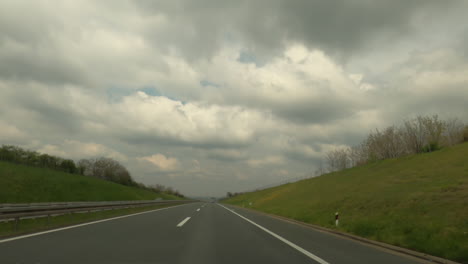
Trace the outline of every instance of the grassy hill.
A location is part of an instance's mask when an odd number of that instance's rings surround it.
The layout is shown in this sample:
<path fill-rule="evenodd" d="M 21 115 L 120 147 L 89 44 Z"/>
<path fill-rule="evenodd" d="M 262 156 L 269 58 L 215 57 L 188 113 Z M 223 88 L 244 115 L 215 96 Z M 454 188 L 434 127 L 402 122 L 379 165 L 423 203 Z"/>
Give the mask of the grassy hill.
<path fill-rule="evenodd" d="M 224 201 L 231 204 L 248 207 L 251 201 L 253 210 L 255 209 L 334 229 L 334 215 L 337 210 L 340 214 L 340 225 L 338 229 L 350 233 L 465 263 L 468 263 L 468 142 L 435 152 L 382 161 L 313 178 L 260 191 L 243 194 Z"/>
<path fill-rule="evenodd" d="M 0 161 L 0 203 L 18 203 L 41 202 L 80 201 L 105 201 L 128 200 L 150 200 L 158 198 L 169 199 L 181 199 L 175 196 L 164 194 L 158 194 L 145 190 L 132 187 L 129 187 L 95 178 L 79 175 L 66 173 L 49 169 L 33 167 Z"/>

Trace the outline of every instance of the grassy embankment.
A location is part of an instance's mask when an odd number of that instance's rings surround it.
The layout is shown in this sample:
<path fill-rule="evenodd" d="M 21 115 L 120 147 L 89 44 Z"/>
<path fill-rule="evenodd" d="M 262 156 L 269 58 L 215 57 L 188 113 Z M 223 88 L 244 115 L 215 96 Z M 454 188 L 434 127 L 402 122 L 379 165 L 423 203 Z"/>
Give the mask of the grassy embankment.
<path fill-rule="evenodd" d="M 173 195 L 163 194 L 159 194 L 149 191 L 132 187 L 123 186 L 115 183 L 81 175 L 71 174 L 53 170 L 22 165 L 0 161 L 0 203 L 21 203 L 44 202 L 88 201 L 150 200 L 160 198 L 167 200 L 181 199 Z M 9 236 L 32 232 L 90 221 L 154 209 L 169 206 L 167 205 L 157 205 L 144 207 L 85 213 L 78 213 L 70 215 L 54 216 L 47 221 L 47 218 L 27 219 L 21 220 L 17 230 L 15 230 L 13 221 L 7 222 L 0 222 L 0 236 Z"/>
<path fill-rule="evenodd" d="M 0 203 L 21 203 L 44 202 L 81 201 L 102 201 L 135 200 L 152 200 L 158 198 L 169 200 L 181 199 L 173 195 L 163 194 L 159 194 L 149 191 L 133 187 L 130 187 L 99 179 L 75 174 L 71 174 L 53 170 L 22 165 L 0 161 Z"/>
<path fill-rule="evenodd" d="M 340 225 L 337 229 L 364 237 L 458 261 L 468 264 L 468 142 L 435 152 L 376 162 L 371 164 L 325 175 L 260 191 L 243 194 L 223 202 L 246 207 L 252 202 L 251 208 L 334 229 L 334 215 L 337 210 L 340 214 Z"/>

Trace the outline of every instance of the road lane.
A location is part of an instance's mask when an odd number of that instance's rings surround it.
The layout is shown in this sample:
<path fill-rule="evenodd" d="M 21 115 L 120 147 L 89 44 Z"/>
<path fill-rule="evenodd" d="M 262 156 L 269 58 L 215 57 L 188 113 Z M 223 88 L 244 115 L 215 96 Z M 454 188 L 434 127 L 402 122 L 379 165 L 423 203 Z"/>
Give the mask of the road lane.
<path fill-rule="evenodd" d="M 424 263 L 423 261 L 405 256 L 397 255 L 391 252 L 344 238 L 293 223 L 284 221 L 258 213 L 236 207 L 224 205 L 234 211 L 262 226 L 293 242 L 303 248 L 313 253 L 315 252 L 320 253 L 320 257 L 331 263 L 361 264 L 366 263 L 392 264 L 396 263 L 401 264 L 407 264 Z"/>
<path fill-rule="evenodd" d="M 318 263 L 251 223 L 214 203 L 192 203 L 173 208 L 85 226 L 8 242 L 0 243 L 0 263 L 32 263 L 36 264 L 45 263 L 204 263 Z M 393 255 L 358 243 L 258 214 L 244 210 L 235 209 L 236 212 L 287 239 L 331 264 L 340 263 L 400 263 L 405 264 L 416 263 L 402 257 Z"/>
<path fill-rule="evenodd" d="M 230 209 L 222 205 L 220 205 L 220 206 L 238 216 L 248 222 L 257 227 L 263 231 L 279 240 L 284 243 L 303 254 L 317 262 L 321 264 L 329 264 L 329 263 L 317 256 L 290 241 L 260 225 L 247 218 L 236 212 L 232 209 Z"/>
<path fill-rule="evenodd" d="M 191 217 L 187 217 L 176 226 L 178 227 L 182 227 L 185 223 L 191 219 Z"/>
<path fill-rule="evenodd" d="M 180 251 L 180 257 L 177 263 L 224 263 L 228 264 L 249 263 L 276 263 L 280 264 L 289 263 L 316 263 L 297 251 L 259 229 L 215 204 L 209 203 L 189 221 L 187 225 L 180 229 L 181 235 L 186 241 Z"/>

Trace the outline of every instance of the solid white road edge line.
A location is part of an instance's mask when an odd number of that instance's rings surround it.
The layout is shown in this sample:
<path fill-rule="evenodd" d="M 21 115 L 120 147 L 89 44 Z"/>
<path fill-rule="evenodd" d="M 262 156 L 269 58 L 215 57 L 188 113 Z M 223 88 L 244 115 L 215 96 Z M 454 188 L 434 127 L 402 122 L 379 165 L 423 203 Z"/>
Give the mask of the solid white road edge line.
<path fill-rule="evenodd" d="M 176 226 L 178 227 L 182 227 L 186 222 L 190 220 L 191 217 L 187 217 Z"/>
<path fill-rule="evenodd" d="M 295 244 L 284 238 L 269 230 L 262 226 L 243 216 L 224 206 L 220 204 L 217 204 L 220 206 L 238 216 L 252 224 L 257 227 L 276 238 L 288 245 L 307 256 L 312 259 L 320 263 L 321 264 L 329 264 L 329 263 L 319 257 L 315 255 Z"/>
<path fill-rule="evenodd" d="M 127 215 L 110 218 L 80 224 L 49 230 L 41 232 L 24 235 L 10 238 L 6 239 L 0 240 L 0 243 L 2 243 L 20 239 L 36 236 L 60 231 L 75 228 L 93 224 L 124 218 L 143 214 L 150 213 L 163 210 L 169 209 L 185 205 L 187 204 L 183 204 L 181 205 L 180 205 L 168 207 L 143 212 Z"/>

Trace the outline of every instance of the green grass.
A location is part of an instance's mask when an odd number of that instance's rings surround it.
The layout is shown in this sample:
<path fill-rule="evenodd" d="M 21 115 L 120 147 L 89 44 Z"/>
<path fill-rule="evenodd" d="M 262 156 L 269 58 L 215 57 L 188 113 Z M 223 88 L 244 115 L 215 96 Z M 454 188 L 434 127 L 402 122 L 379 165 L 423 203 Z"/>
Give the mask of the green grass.
<path fill-rule="evenodd" d="M 156 205 L 123 209 L 110 210 L 85 213 L 76 213 L 50 217 L 51 218 L 44 217 L 32 219 L 22 219 L 16 229 L 14 221 L 4 222 L 0 222 L 0 237 L 7 237 L 14 236 L 56 228 L 88 222 L 108 218 L 157 209 L 165 207 L 174 206 L 166 204 L 167 205 Z"/>
<path fill-rule="evenodd" d="M 329 174 L 314 178 L 255 192 L 248 193 L 223 201 L 230 204 L 248 207 L 249 201 L 253 203 L 251 207 L 258 210 L 291 218 L 305 222 L 319 225 L 329 228 L 334 228 L 334 215 L 337 210 L 340 214 L 340 225 L 338 229 L 349 233 L 461 262 L 468 263 L 468 142 L 450 148 L 446 148 L 439 151 L 378 162 L 367 165 Z"/>
<path fill-rule="evenodd" d="M 180 198 L 172 195 L 164 194 L 159 194 L 149 191 L 133 187 L 124 186 L 119 184 L 90 177 L 75 174 L 71 174 L 53 170 L 22 165 L 0 161 L 0 203 L 21 203 L 44 202 L 81 201 L 106 201 L 129 200 L 150 200 L 158 198 L 175 200 Z"/>

